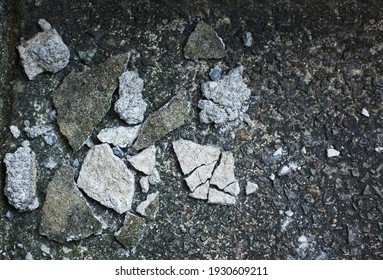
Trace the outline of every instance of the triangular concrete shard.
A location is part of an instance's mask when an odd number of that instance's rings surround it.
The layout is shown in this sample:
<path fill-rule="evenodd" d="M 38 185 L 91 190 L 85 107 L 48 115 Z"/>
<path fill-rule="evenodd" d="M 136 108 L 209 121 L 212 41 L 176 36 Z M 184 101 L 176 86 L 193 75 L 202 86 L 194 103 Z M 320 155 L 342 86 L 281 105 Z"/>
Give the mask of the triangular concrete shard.
<path fill-rule="evenodd" d="M 199 167 L 186 178 L 185 179 L 186 182 L 191 192 L 192 192 L 200 185 L 204 183 L 210 179 L 216 163 L 216 161 L 208 165 L 204 165 Z"/>
<path fill-rule="evenodd" d="M 85 193 L 105 206 L 113 209 L 120 214 L 125 212 L 131 209 L 134 194 L 135 184 L 134 174 L 130 171 L 121 159 L 114 155 L 112 150 L 108 144 L 100 144 L 92 147 L 85 158 L 78 177 L 77 183 L 79 187 L 85 191 Z"/>
<path fill-rule="evenodd" d="M 136 212 L 142 215 L 151 219 L 155 219 L 157 213 L 159 209 L 159 193 L 158 191 L 156 192 L 148 195 L 145 201 L 141 202 L 136 208 Z"/>
<path fill-rule="evenodd" d="M 234 205 L 236 202 L 236 198 L 231 195 L 215 189 L 210 187 L 208 197 L 208 202 L 213 204 L 230 205 Z"/>
<path fill-rule="evenodd" d="M 194 190 L 194 192 L 190 193 L 189 196 L 196 199 L 206 200 L 208 198 L 209 188 L 209 182 L 205 182 L 205 183 L 201 185 Z"/>
<path fill-rule="evenodd" d="M 230 152 L 222 152 L 221 160 L 218 166 L 215 170 L 211 179 L 210 184 L 217 186 L 218 188 L 223 190 L 226 187 L 230 184 L 236 181 L 235 175 L 234 172 L 234 158 L 232 153 Z"/>
<path fill-rule="evenodd" d="M 240 194 L 240 189 L 238 181 L 236 181 L 232 183 L 231 184 L 224 188 L 224 191 L 234 196 L 238 196 L 239 192 Z"/>
<path fill-rule="evenodd" d="M 219 148 L 211 146 L 197 144 L 189 140 L 181 139 L 173 142 L 173 148 L 175 152 L 183 173 L 186 175 L 198 167 L 205 165 L 209 165 L 217 161 L 221 152 Z"/>
<path fill-rule="evenodd" d="M 128 160 L 131 165 L 137 170 L 146 174 L 147 175 L 151 175 L 153 172 L 155 166 L 156 160 L 156 147 L 153 145 L 148 148 L 147 148 L 138 154 L 129 158 Z"/>
<path fill-rule="evenodd" d="M 47 236 L 49 238 L 62 243 L 73 240 L 78 240 L 100 232 L 102 228 L 102 224 L 93 214 L 83 195 L 77 187 L 74 181 L 74 170 L 68 165 L 64 164 L 57 172 L 52 180 L 49 184 L 46 197 L 46 200 L 43 207 L 40 228 L 40 233 Z"/>

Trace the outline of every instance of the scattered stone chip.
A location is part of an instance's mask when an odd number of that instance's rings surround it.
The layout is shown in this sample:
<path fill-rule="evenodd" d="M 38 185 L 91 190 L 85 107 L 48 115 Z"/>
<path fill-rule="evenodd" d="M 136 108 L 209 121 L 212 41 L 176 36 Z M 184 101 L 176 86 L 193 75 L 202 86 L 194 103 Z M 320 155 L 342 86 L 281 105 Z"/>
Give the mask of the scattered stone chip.
<path fill-rule="evenodd" d="M 131 146 L 137 137 L 139 133 L 141 126 L 142 125 L 135 125 L 137 126 L 130 127 L 118 126 L 120 127 L 105 128 L 100 131 L 97 136 L 97 137 L 101 142 L 106 143 L 112 144 L 112 145 L 123 148 Z"/>
<path fill-rule="evenodd" d="M 147 175 L 151 175 L 153 172 L 155 166 L 156 160 L 156 147 L 153 145 L 149 147 L 142 151 L 138 154 L 129 158 L 128 159 L 129 163 L 137 170 Z"/>
<path fill-rule="evenodd" d="M 157 190 L 157 192 L 149 194 L 146 199 L 146 200 L 142 202 L 137 206 L 136 211 L 138 213 L 143 216 L 147 217 L 150 219 L 155 219 L 157 213 L 159 209 L 159 193 Z"/>

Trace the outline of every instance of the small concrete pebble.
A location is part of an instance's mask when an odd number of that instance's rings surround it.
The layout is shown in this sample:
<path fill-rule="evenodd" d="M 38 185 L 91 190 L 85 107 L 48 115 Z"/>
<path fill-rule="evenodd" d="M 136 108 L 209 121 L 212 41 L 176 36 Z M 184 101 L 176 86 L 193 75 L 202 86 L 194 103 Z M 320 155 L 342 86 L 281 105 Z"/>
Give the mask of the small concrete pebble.
<path fill-rule="evenodd" d="M 13 125 L 11 127 L 10 125 L 10 130 L 14 138 L 17 139 L 20 137 L 21 133 L 21 132 L 18 128 L 17 126 Z"/>
<path fill-rule="evenodd" d="M 340 152 L 332 148 L 328 148 L 330 149 L 327 149 L 327 157 L 329 158 L 336 157 L 340 155 Z"/>
<path fill-rule="evenodd" d="M 252 34 L 249 32 L 247 31 L 243 33 L 242 38 L 242 39 L 244 43 L 245 47 L 251 47 L 253 43 L 253 41 Z"/>
<path fill-rule="evenodd" d="M 367 109 L 363 108 L 361 114 L 362 112 L 362 116 L 363 115 L 366 117 L 370 117 L 369 111 Z"/>

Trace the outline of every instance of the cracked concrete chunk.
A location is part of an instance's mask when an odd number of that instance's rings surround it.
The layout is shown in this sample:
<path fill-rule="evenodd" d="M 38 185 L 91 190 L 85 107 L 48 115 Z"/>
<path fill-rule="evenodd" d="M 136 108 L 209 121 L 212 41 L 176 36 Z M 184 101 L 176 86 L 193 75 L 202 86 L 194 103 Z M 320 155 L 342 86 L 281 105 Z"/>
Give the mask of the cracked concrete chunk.
<path fill-rule="evenodd" d="M 197 24 L 197 25 L 194 31 L 189 37 L 186 45 L 184 51 L 185 58 L 190 59 L 217 59 L 225 57 L 225 46 L 222 39 L 218 35 L 211 26 L 202 21 Z"/>
<path fill-rule="evenodd" d="M 87 68 L 82 72 L 78 73 L 72 72 L 66 77 L 60 87 L 53 95 L 54 104 L 57 110 L 57 120 L 60 130 L 67 138 L 70 144 L 75 151 L 79 150 L 86 141 L 94 128 L 101 120 L 110 108 L 112 95 L 118 84 L 118 77 L 124 70 L 128 58 L 128 54 L 122 54 L 111 57 L 103 63 L 92 68 Z"/>
<path fill-rule="evenodd" d="M 198 106 L 201 110 L 200 115 L 200 122 L 208 124 L 212 123 L 222 132 L 223 132 L 231 128 L 238 127 L 241 122 L 246 119 L 246 112 L 248 109 L 248 102 L 251 94 L 250 90 L 244 82 L 242 78 L 243 66 L 240 66 L 230 71 L 228 75 L 217 81 L 209 81 L 202 84 L 202 94 L 206 99 L 201 100 L 198 102 Z"/>
<path fill-rule="evenodd" d="M 46 236 L 50 239 L 63 243 L 69 241 L 82 239 L 100 232 L 102 227 L 101 223 L 93 214 L 90 208 L 82 194 L 74 182 L 74 170 L 68 165 L 64 164 L 57 172 L 52 180 L 49 184 L 47 191 L 46 200 L 42 209 L 42 214 L 40 228 L 40 233 Z"/>
<path fill-rule="evenodd" d="M 191 193 L 189 193 L 189 196 L 196 199 L 206 200 L 208 198 L 209 188 L 209 183 L 207 180 L 206 182 L 199 186 Z"/>
<path fill-rule="evenodd" d="M 156 192 L 148 195 L 145 201 L 142 202 L 137 206 L 136 211 L 137 213 L 150 219 L 155 219 L 157 213 L 159 209 L 159 193 L 158 191 Z"/>
<path fill-rule="evenodd" d="M 112 145 L 123 148 L 131 146 L 137 137 L 139 133 L 141 126 L 142 125 L 136 125 L 138 126 L 129 127 L 125 127 L 121 126 L 117 127 L 107 128 L 102 129 L 97 136 L 97 137 L 101 142 L 106 143 L 112 144 Z"/>
<path fill-rule="evenodd" d="M 232 205 L 236 203 L 236 201 L 235 197 L 231 195 L 221 191 L 211 188 L 209 189 L 208 198 L 208 202 L 214 204 L 228 205 Z"/>
<path fill-rule="evenodd" d="M 60 36 L 55 29 L 51 28 L 50 24 L 44 20 L 39 20 L 39 23 L 43 31 L 38 33 L 33 37 L 19 46 L 17 48 L 19 52 L 22 64 L 25 72 L 29 79 L 32 80 L 39 74 L 45 71 L 55 73 L 61 70 L 67 66 L 69 62 L 70 52 Z"/>
<path fill-rule="evenodd" d="M 210 179 L 216 163 L 216 161 L 214 161 L 214 162 L 208 165 L 204 165 L 199 167 L 186 178 L 185 179 L 186 182 L 191 192 L 194 192 L 196 188 Z"/>
<path fill-rule="evenodd" d="M 232 153 L 230 152 L 224 152 L 226 151 L 222 152 L 220 163 L 214 171 L 213 175 L 211 179 L 210 184 L 217 186 L 218 188 L 223 190 L 226 187 L 230 184 L 236 181 L 235 175 L 234 172 L 234 158 Z"/>
<path fill-rule="evenodd" d="M 124 224 L 122 228 L 119 231 L 115 233 L 116 239 L 125 247 L 129 249 L 134 248 L 139 242 L 143 237 L 145 230 L 146 226 L 145 219 L 130 213 L 126 213 Z"/>
<path fill-rule="evenodd" d="M 96 145 L 91 148 L 85 158 L 78 177 L 77 183 L 79 188 L 83 189 L 85 193 L 105 206 L 113 209 L 120 214 L 125 212 L 131 209 L 134 193 L 134 175 L 127 167 L 121 159 L 114 155 L 112 150 L 108 144 L 102 144 L 100 145 Z"/>
<path fill-rule="evenodd" d="M 217 161 L 221 152 L 219 148 L 213 146 L 197 144 L 189 140 L 180 139 L 173 142 L 173 148 L 175 152 L 183 173 L 186 175 L 198 167 L 205 165 L 209 165 Z"/>
<path fill-rule="evenodd" d="M 153 172 L 155 166 L 156 160 L 156 149 L 155 145 L 153 145 L 149 147 L 142 151 L 138 154 L 129 158 L 128 159 L 129 163 L 137 170 L 146 174 L 147 175 L 151 175 Z"/>
<path fill-rule="evenodd" d="M 5 155 L 4 162 L 6 166 L 6 182 L 4 192 L 7 197 L 10 204 L 20 211 L 26 211 L 35 209 L 40 205 L 36 193 L 36 167 L 35 154 L 28 145 L 28 142 L 23 142 L 23 146 L 18 148 L 14 153 L 8 153 Z"/>
<path fill-rule="evenodd" d="M 139 150 L 154 144 L 154 142 L 162 138 L 170 132 L 179 127 L 185 124 L 190 121 L 192 117 L 192 113 L 191 106 L 186 93 L 182 92 L 171 99 L 168 103 L 158 110 L 150 115 L 148 117 L 144 123 L 139 136 L 133 146 L 135 149 Z"/>
<path fill-rule="evenodd" d="M 240 189 L 238 181 L 236 181 L 230 184 L 226 187 L 225 186 L 224 191 L 234 196 L 238 196 L 239 192 L 240 194 Z"/>

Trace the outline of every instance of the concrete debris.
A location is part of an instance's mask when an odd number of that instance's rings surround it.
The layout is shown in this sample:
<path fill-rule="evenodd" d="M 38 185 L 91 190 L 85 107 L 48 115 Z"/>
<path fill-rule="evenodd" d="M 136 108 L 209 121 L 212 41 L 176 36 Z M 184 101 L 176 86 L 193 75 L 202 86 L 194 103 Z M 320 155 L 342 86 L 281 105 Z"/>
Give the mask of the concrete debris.
<path fill-rule="evenodd" d="M 114 91 L 118 85 L 117 78 L 124 70 L 128 58 L 128 54 L 122 54 L 111 57 L 103 63 L 92 68 L 87 68 L 82 72 L 78 73 L 72 72 L 66 77 L 60 87 L 53 95 L 54 104 L 57 110 L 57 119 L 60 130 L 67 138 L 70 144 L 75 151 L 79 150 L 87 140 L 94 128 L 106 114 L 111 105 L 111 99 Z"/>
<path fill-rule="evenodd" d="M 86 64 L 90 64 L 92 62 L 97 51 L 97 50 L 98 49 L 94 48 L 86 51 L 78 51 L 78 55 L 81 60 Z"/>
<path fill-rule="evenodd" d="M 45 160 L 43 164 L 45 168 L 50 169 L 48 170 L 52 170 L 57 167 L 58 164 L 53 157 L 50 157 L 46 160 Z"/>
<path fill-rule="evenodd" d="M 229 185 L 236 181 L 236 180 L 234 172 L 234 158 L 232 153 L 231 152 L 227 152 L 223 151 L 221 157 L 220 162 L 216 169 L 215 170 L 209 184 L 217 186 L 218 188 L 222 190 L 228 186 Z"/>
<path fill-rule="evenodd" d="M 145 201 L 142 202 L 137 206 L 136 211 L 137 213 L 150 219 L 155 219 L 157 213 L 159 209 L 159 193 L 158 191 L 156 192 L 148 195 Z"/>
<path fill-rule="evenodd" d="M 157 111 L 148 116 L 146 120 L 143 124 L 140 134 L 133 146 L 135 149 L 140 150 L 151 145 L 156 141 L 162 138 L 170 132 L 179 127 L 189 122 L 192 118 L 192 112 L 190 102 L 188 101 L 188 97 L 185 92 L 181 92 L 174 97 L 165 105 Z"/>
<path fill-rule="evenodd" d="M 43 137 L 45 142 L 49 145 L 51 145 L 51 146 L 56 144 L 58 140 L 58 138 L 56 134 L 52 131 L 49 131 L 45 133 Z"/>
<path fill-rule="evenodd" d="M 4 162 L 6 166 L 6 183 L 4 192 L 7 197 L 10 204 L 20 211 L 34 210 L 40 205 L 36 193 L 36 158 L 35 154 L 28 145 L 30 143 L 25 141 L 22 147 L 20 147 L 13 153 L 8 153 L 5 155 Z"/>
<path fill-rule="evenodd" d="M 146 226 L 145 219 L 141 217 L 134 215 L 130 213 L 126 213 L 124 224 L 122 228 L 119 231 L 115 233 L 116 239 L 125 247 L 129 249 L 134 248 L 140 241 L 143 238 L 145 231 Z"/>
<path fill-rule="evenodd" d="M 249 195 L 255 193 L 259 188 L 259 186 L 255 183 L 248 181 L 247 182 L 245 191 L 246 195 Z"/>
<path fill-rule="evenodd" d="M 191 192 L 194 192 L 197 187 L 206 182 L 211 178 L 212 174 L 213 171 L 216 164 L 215 160 L 213 163 L 206 165 L 201 166 L 194 170 L 189 176 L 185 178 L 185 180 Z"/>
<path fill-rule="evenodd" d="M 208 202 L 214 204 L 229 205 L 233 205 L 237 202 L 236 201 L 235 197 L 231 195 L 221 191 L 214 189 L 215 188 L 211 188 L 209 189 L 208 198 Z"/>
<path fill-rule="evenodd" d="M 362 116 L 363 115 L 366 117 L 370 117 L 369 111 L 367 109 L 363 108 L 361 114 L 362 112 Z"/>
<path fill-rule="evenodd" d="M 184 49 L 184 54 L 185 58 L 197 60 L 198 59 L 217 59 L 225 57 L 225 45 L 223 41 L 213 29 L 211 26 L 201 21 L 197 25 L 194 31 L 189 37 L 186 45 Z"/>
<path fill-rule="evenodd" d="M 144 176 L 142 177 L 141 177 L 139 182 L 141 187 L 141 189 L 143 193 L 147 193 L 148 192 L 150 187 L 149 182 L 149 176 Z"/>
<path fill-rule="evenodd" d="M 149 180 L 149 184 L 154 186 L 160 184 L 161 182 L 161 178 L 158 170 L 156 169 L 158 168 L 154 168 L 152 173 L 149 177 L 148 182 Z"/>
<path fill-rule="evenodd" d="M 70 52 L 68 48 L 63 42 L 61 37 L 57 32 L 47 21 L 40 19 L 38 23 L 43 31 L 38 33 L 33 37 L 19 46 L 17 48 L 19 52 L 22 64 L 25 72 L 30 80 L 32 80 L 39 74 L 45 71 L 55 73 L 61 70 L 67 66 L 69 62 Z"/>
<path fill-rule="evenodd" d="M 120 214 L 130 210 L 133 201 L 134 191 L 134 174 L 129 170 L 121 159 L 114 155 L 112 150 L 108 144 L 103 144 L 99 145 L 96 145 L 90 149 L 83 162 L 77 182 L 79 188 L 83 189 L 85 193 L 105 206 L 113 209 Z"/>
<path fill-rule="evenodd" d="M 253 38 L 251 33 L 249 32 L 244 32 L 242 36 L 243 44 L 244 42 L 245 47 L 251 47 L 253 43 Z"/>
<path fill-rule="evenodd" d="M 377 147 L 376 146 L 375 151 L 379 153 L 382 152 L 383 152 L 383 147 Z"/>
<path fill-rule="evenodd" d="M 35 138 L 44 135 L 54 129 L 52 125 L 36 125 L 31 127 L 29 126 L 29 122 L 24 122 L 25 126 L 24 130 L 29 138 Z"/>
<path fill-rule="evenodd" d="M 50 246 L 49 248 L 46 244 L 42 244 L 40 247 L 40 249 L 43 253 L 47 255 L 51 255 L 51 253 Z"/>
<path fill-rule="evenodd" d="M 295 163 L 290 163 L 287 165 L 282 166 L 282 167 L 278 173 L 278 175 L 279 177 L 287 175 L 290 173 L 299 169 L 299 166 Z"/>
<path fill-rule="evenodd" d="M 329 158 L 336 157 L 340 155 L 340 152 L 332 148 L 328 148 L 330 149 L 327 149 L 327 157 Z"/>
<path fill-rule="evenodd" d="M 273 181 L 275 180 L 275 174 L 273 173 L 271 173 L 269 177 L 270 180 Z"/>
<path fill-rule="evenodd" d="M 102 129 L 97 136 L 97 137 L 100 141 L 104 143 L 108 143 L 118 147 L 123 148 L 131 146 L 136 139 L 139 133 L 141 126 L 142 125 L 138 125 L 131 127 L 117 126 L 119 127 L 106 128 Z"/>
<path fill-rule="evenodd" d="M 292 217 L 294 214 L 294 212 L 289 209 L 290 210 L 285 211 L 285 215 L 289 217 Z"/>
<path fill-rule="evenodd" d="M 120 118 L 124 120 L 128 124 L 133 125 L 142 123 L 144 119 L 144 115 L 147 107 L 147 103 L 143 99 L 142 95 L 143 85 L 143 80 L 139 77 L 137 72 L 133 71 L 125 71 L 119 78 L 119 96 L 120 98 L 116 101 L 114 109 L 119 114 Z"/>
<path fill-rule="evenodd" d="M 155 145 L 153 145 L 149 147 L 142 151 L 138 154 L 129 158 L 128 159 L 129 163 L 137 170 L 147 175 L 151 175 L 153 172 L 155 166 L 156 160 L 156 149 Z"/>
<path fill-rule="evenodd" d="M 228 193 L 236 197 L 240 193 L 240 189 L 238 181 L 234 181 L 234 182 L 230 184 L 226 187 L 223 190 Z"/>
<path fill-rule="evenodd" d="M 216 81 L 220 79 L 221 78 L 221 74 L 222 70 L 220 69 L 221 68 L 216 67 L 212 68 L 209 74 L 210 78 L 212 81 Z"/>
<path fill-rule="evenodd" d="M 202 94 L 207 99 L 203 99 L 198 102 L 198 106 L 201 110 L 199 115 L 201 123 L 213 124 L 222 132 L 232 128 L 238 127 L 240 123 L 245 119 L 246 112 L 249 106 L 248 102 L 251 94 L 250 90 L 244 82 L 242 78 L 243 66 L 240 66 L 230 71 L 228 75 L 217 81 L 210 81 L 202 84 Z"/>
<path fill-rule="evenodd" d="M 209 191 L 209 185 L 210 185 L 208 181 L 206 181 L 206 182 L 199 186 L 191 193 L 189 193 L 189 196 L 196 199 L 207 200 Z"/>
<path fill-rule="evenodd" d="M 13 125 L 11 127 L 10 125 L 10 130 L 14 138 L 17 139 L 20 137 L 21 133 L 21 132 L 18 128 L 17 126 Z"/>
<path fill-rule="evenodd" d="M 95 234 L 101 231 L 101 223 L 93 214 L 83 195 L 77 187 L 74 181 L 74 170 L 68 164 L 63 164 L 57 172 L 52 180 L 49 184 L 47 191 L 46 200 L 42 209 L 42 214 L 40 228 L 40 233 L 46 236 L 50 239 L 63 243 L 69 241 L 82 239 L 90 235 Z"/>
<path fill-rule="evenodd" d="M 33 256 L 29 251 L 25 256 L 25 260 L 34 260 Z"/>
<path fill-rule="evenodd" d="M 120 158 L 124 158 L 125 157 L 125 153 L 124 152 L 121 148 L 117 146 L 118 147 L 113 147 L 112 149 L 114 154 Z"/>
<path fill-rule="evenodd" d="M 9 220 L 12 220 L 14 215 L 11 211 L 7 211 L 5 216 L 7 216 L 5 217 Z"/>

